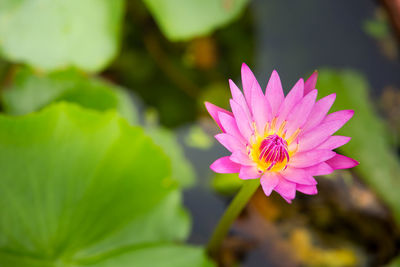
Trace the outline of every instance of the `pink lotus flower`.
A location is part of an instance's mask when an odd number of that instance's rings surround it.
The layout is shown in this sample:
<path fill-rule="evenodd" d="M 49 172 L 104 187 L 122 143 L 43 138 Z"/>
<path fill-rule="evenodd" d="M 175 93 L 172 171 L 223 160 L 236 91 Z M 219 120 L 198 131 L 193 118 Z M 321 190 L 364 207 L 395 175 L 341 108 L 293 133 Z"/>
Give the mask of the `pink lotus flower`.
<path fill-rule="evenodd" d="M 282 88 L 281 82 L 277 72 L 273 71 L 264 94 L 255 77 L 247 65 L 243 63 L 241 72 L 244 95 L 231 79 L 229 81 L 232 97 L 230 104 L 232 112 L 225 110 L 207 102 L 205 104 L 208 111 L 223 132 L 214 137 L 233 154 L 215 160 L 210 167 L 213 171 L 220 173 L 239 173 L 239 179 L 254 179 L 258 178 L 267 197 L 275 190 L 289 203 L 295 198 L 296 190 L 309 195 L 317 194 L 317 182 L 313 176 L 330 174 L 336 169 L 342 169 L 351 168 L 359 164 L 357 161 L 332 151 L 348 142 L 352 138 L 344 136 L 333 136 L 355 113 L 351 110 L 344 110 L 327 114 L 335 99 L 335 93 L 316 101 L 317 92 L 315 88 L 317 77 L 316 71 L 304 84 L 303 78 L 299 80 L 285 97 Z"/>

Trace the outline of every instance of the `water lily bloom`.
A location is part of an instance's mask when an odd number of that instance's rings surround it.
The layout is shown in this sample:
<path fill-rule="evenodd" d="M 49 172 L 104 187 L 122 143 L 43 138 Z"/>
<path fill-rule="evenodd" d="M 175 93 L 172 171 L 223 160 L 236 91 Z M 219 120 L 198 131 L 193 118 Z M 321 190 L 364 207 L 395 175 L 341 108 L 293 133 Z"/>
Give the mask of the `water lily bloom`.
<path fill-rule="evenodd" d="M 232 97 L 230 101 L 231 112 L 207 102 L 205 104 L 208 111 L 223 132 L 214 137 L 232 154 L 218 159 L 209 167 L 217 173 L 239 173 L 239 179 L 260 179 L 261 186 L 268 197 L 274 190 L 290 203 L 294 199 L 297 191 L 310 195 L 317 194 L 317 182 L 313 176 L 330 174 L 336 169 L 347 169 L 358 165 L 357 161 L 332 151 L 350 141 L 350 137 L 334 135 L 355 113 L 351 110 L 344 110 L 327 114 L 337 95 L 331 94 L 317 101 L 317 91 L 315 87 L 318 73 L 313 73 L 305 83 L 301 78 L 285 97 L 278 73 L 273 71 L 266 88 L 265 94 L 248 66 L 243 63 L 241 73 L 244 95 L 233 81 L 229 80 Z"/>

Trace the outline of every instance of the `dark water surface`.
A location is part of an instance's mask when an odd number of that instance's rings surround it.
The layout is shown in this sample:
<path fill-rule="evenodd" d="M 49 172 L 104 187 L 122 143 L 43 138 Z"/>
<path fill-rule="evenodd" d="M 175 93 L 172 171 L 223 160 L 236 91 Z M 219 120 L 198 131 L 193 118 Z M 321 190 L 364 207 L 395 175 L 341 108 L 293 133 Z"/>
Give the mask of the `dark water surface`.
<path fill-rule="evenodd" d="M 378 5 L 373 1 L 356 0 L 348 1 L 342 0 L 338 1 L 332 0 L 321 1 L 315 0 L 300 1 L 278 0 L 270 0 L 266 1 L 256 0 L 251 6 L 255 19 L 257 51 L 256 64 L 259 77 L 266 77 L 275 68 L 280 73 L 283 84 L 289 87 L 296 82 L 298 78 L 304 75 L 322 67 L 349 68 L 361 71 L 367 77 L 374 91 L 378 92 L 388 84 L 400 86 L 400 64 L 398 60 L 391 60 L 382 53 L 375 39 L 367 35 L 363 28 L 365 21 L 373 19 Z"/>

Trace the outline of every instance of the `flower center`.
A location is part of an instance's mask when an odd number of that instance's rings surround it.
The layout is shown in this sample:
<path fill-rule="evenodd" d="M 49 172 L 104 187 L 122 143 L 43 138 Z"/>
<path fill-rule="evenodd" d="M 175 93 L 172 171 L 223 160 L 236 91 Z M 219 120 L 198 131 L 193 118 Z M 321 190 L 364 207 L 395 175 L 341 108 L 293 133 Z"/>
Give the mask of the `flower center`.
<path fill-rule="evenodd" d="M 251 151 L 251 155 L 253 159 L 257 164 L 259 169 L 263 171 L 280 171 L 285 168 L 289 160 L 288 145 L 287 141 L 276 134 L 272 134 L 267 136 L 260 141 Z"/>

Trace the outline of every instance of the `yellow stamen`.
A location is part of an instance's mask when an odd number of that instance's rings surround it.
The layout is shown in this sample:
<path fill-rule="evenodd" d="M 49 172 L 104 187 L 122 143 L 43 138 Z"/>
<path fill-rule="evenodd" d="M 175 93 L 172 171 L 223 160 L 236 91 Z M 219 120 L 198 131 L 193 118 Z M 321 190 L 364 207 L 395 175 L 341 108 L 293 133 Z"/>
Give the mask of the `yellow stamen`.
<path fill-rule="evenodd" d="M 252 126 L 254 130 L 254 135 L 257 135 L 255 136 L 259 135 L 257 129 L 256 124 L 253 120 L 252 125 Z"/>
<path fill-rule="evenodd" d="M 287 123 L 287 121 L 284 121 L 281 125 L 277 133 L 279 136 L 282 136 L 282 133 L 285 128 L 285 127 Z"/>
<path fill-rule="evenodd" d="M 289 139 L 287 139 L 288 144 L 292 143 L 298 136 L 300 134 L 301 130 L 299 127 L 292 135 Z"/>
<path fill-rule="evenodd" d="M 274 118 L 271 123 L 270 131 L 274 131 L 276 126 L 277 118 L 278 117 L 274 117 Z"/>

